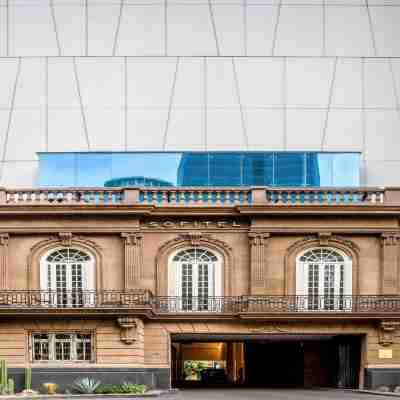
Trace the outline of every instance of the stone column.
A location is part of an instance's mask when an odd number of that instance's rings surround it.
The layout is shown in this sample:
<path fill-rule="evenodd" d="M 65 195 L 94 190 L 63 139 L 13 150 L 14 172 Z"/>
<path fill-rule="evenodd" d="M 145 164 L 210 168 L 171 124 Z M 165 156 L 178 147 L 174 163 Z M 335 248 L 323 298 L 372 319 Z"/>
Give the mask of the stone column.
<path fill-rule="evenodd" d="M 271 234 L 267 233 L 249 232 L 250 250 L 250 273 L 251 285 L 250 283 L 251 294 L 265 294 L 265 286 L 267 261 L 266 258 L 266 248 L 270 235 Z"/>
<path fill-rule="evenodd" d="M 143 235 L 137 231 L 132 233 L 122 233 L 121 236 L 125 239 L 124 243 L 125 249 L 125 263 L 124 267 L 125 275 L 125 289 L 129 289 L 140 288 L 141 281 L 144 277 L 143 256 Z"/>
<path fill-rule="evenodd" d="M 8 248 L 9 236 L 7 233 L 4 233 L 0 234 L 0 289 L 7 289 L 8 287 L 7 277 L 8 261 Z"/>
<path fill-rule="evenodd" d="M 399 286 L 398 282 L 399 278 L 399 255 L 400 233 L 386 233 L 382 234 L 381 241 L 382 248 L 381 259 L 381 294 L 391 295 L 399 294 Z"/>

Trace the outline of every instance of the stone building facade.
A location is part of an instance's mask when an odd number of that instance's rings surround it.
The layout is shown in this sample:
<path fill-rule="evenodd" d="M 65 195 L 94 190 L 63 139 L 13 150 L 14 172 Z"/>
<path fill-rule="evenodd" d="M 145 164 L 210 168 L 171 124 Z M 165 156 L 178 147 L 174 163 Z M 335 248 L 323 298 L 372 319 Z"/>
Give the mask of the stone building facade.
<path fill-rule="evenodd" d="M 400 199 L 397 189 L 331 191 L 329 195 L 321 189 L 313 189 L 278 192 L 277 201 L 266 201 L 266 188 L 249 189 L 248 201 L 239 196 L 211 204 L 195 196 L 191 202 L 179 204 L 171 194 L 157 202 L 140 200 L 139 189 L 110 189 L 107 193 L 121 192 L 118 202 L 110 202 L 102 191 L 84 190 L 60 191 L 51 195 L 47 190 L 16 191 L 2 190 L 0 194 L 0 358 L 7 360 L 19 386 L 23 384 L 23 367 L 33 366 L 34 385 L 44 380 L 54 380 L 65 386 L 77 376 L 95 376 L 105 381 L 128 380 L 145 383 L 152 387 L 167 388 L 182 381 L 182 363 L 185 351 L 190 359 L 224 359 L 228 382 L 238 384 L 260 384 L 256 361 L 273 376 L 267 365 L 273 365 L 282 373 L 286 368 L 273 358 L 279 356 L 289 365 L 302 359 L 287 384 L 302 386 L 371 387 L 384 383 L 397 384 L 400 378 L 400 236 L 399 221 Z M 325 367 L 330 355 L 336 359 L 336 369 Z M 343 376 L 338 371 L 343 368 L 347 371 Z M 303 354 L 290 359 L 296 352 Z"/>

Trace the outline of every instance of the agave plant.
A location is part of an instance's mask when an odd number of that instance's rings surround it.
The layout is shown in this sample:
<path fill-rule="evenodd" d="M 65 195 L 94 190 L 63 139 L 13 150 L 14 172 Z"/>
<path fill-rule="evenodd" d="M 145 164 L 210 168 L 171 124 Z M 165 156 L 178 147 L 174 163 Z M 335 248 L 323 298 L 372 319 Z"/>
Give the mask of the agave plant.
<path fill-rule="evenodd" d="M 84 377 L 86 378 L 76 379 L 71 386 L 71 388 L 72 392 L 80 394 L 93 394 L 101 383 L 100 381 L 93 379 L 89 377 Z"/>

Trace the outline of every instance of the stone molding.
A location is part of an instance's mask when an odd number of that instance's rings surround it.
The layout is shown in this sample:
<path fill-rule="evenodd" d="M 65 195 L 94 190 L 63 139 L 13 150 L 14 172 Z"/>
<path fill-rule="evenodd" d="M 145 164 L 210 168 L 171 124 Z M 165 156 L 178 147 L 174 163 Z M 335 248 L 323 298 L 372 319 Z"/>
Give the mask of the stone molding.
<path fill-rule="evenodd" d="M 400 327 L 400 321 L 393 321 L 389 320 L 391 321 L 381 321 L 379 327 L 379 344 L 382 346 L 388 346 L 392 345 L 394 341 L 394 337 Z"/>
<path fill-rule="evenodd" d="M 85 237 L 75 235 L 69 232 L 61 232 L 56 236 L 51 236 L 34 244 L 31 248 L 27 260 L 26 276 L 28 289 L 40 289 L 40 261 L 42 256 L 47 252 L 60 247 L 71 247 L 86 251 L 93 255 L 94 258 L 96 290 L 100 290 L 104 287 L 103 278 L 103 254 L 102 247 L 95 242 Z"/>
<path fill-rule="evenodd" d="M 0 289 L 7 289 L 8 287 L 8 254 L 9 234 L 7 233 L 4 233 L 0 234 Z"/>
<path fill-rule="evenodd" d="M 231 295 L 233 288 L 234 263 L 233 252 L 232 248 L 225 242 L 215 237 L 211 234 L 205 234 L 200 231 L 194 231 L 180 234 L 162 244 L 159 248 L 156 257 L 156 295 L 163 296 L 167 295 L 168 279 L 168 264 L 169 256 L 174 252 L 181 249 L 192 247 L 203 247 L 216 252 L 222 256 L 222 266 L 223 280 L 222 295 L 227 296 Z"/>
<path fill-rule="evenodd" d="M 314 235 L 310 235 L 306 236 L 301 239 L 296 241 L 287 248 L 284 258 L 284 295 L 294 295 L 296 284 L 295 280 L 296 262 L 296 256 L 305 251 L 314 247 L 331 247 L 342 251 L 352 260 L 353 280 L 353 294 L 359 293 L 359 259 L 360 249 L 358 245 L 351 240 L 341 236 L 335 235 L 330 232 L 322 231 Z"/>
<path fill-rule="evenodd" d="M 391 233 L 383 233 L 381 236 L 381 243 L 383 247 L 388 246 L 398 246 L 400 243 L 400 233 L 398 232 L 395 232 Z"/>
<path fill-rule="evenodd" d="M 382 256 L 381 261 L 381 294 L 386 294 L 395 295 L 399 293 L 399 276 L 400 254 L 400 232 L 391 232 L 389 233 L 385 233 L 381 235 L 381 252 Z"/>
<path fill-rule="evenodd" d="M 124 241 L 124 281 L 125 289 L 131 289 L 135 288 L 140 287 L 140 281 L 144 278 L 143 255 L 143 234 L 139 232 L 125 232 L 120 234 Z"/>
<path fill-rule="evenodd" d="M 120 340 L 126 344 L 130 345 L 138 339 L 138 320 L 137 318 L 127 317 L 121 317 L 117 319 L 118 324 L 120 328 Z"/>
<path fill-rule="evenodd" d="M 248 236 L 250 245 L 250 262 L 251 290 L 251 294 L 261 294 L 263 293 L 258 293 L 257 288 L 265 288 L 265 286 L 267 264 L 266 249 L 270 235 L 269 233 L 259 232 L 249 232 Z"/>

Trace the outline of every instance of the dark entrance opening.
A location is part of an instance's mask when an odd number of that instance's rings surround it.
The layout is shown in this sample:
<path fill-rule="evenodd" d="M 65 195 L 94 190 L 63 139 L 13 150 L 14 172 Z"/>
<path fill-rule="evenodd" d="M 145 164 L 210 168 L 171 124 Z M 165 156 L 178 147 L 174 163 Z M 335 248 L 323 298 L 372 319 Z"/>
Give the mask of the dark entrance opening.
<path fill-rule="evenodd" d="M 252 335 L 215 335 L 183 334 L 172 336 L 171 363 L 172 387 L 188 386 L 193 387 L 222 386 L 239 386 L 272 388 L 277 387 L 291 388 L 312 387 L 359 388 L 359 380 L 362 336 L 328 335 L 262 334 Z"/>

